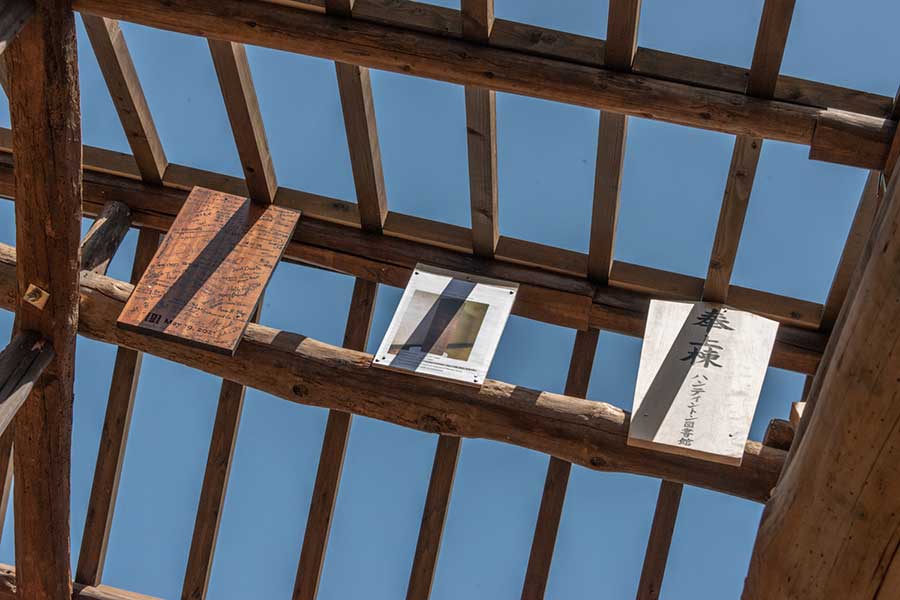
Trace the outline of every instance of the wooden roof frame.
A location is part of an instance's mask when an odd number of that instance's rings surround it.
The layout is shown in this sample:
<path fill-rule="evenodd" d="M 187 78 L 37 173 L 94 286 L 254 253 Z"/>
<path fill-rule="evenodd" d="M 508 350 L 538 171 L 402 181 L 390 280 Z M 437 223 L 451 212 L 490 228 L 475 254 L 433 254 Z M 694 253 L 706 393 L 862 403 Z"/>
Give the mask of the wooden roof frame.
<path fill-rule="evenodd" d="M 0 598 L 147 598 L 101 585 L 102 570 L 143 351 L 224 377 L 181 598 L 204 599 L 246 385 L 292 401 L 330 409 L 293 598 L 312 600 L 316 594 L 353 413 L 440 435 L 406 598 L 429 597 L 462 438 L 482 436 L 551 454 L 522 598 L 543 598 L 571 465 L 659 477 L 662 482 L 637 598 L 658 598 L 683 483 L 763 502 L 768 501 L 745 592 L 747 598 L 789 598 L 801 584 L 815 588 L 819 563 L 800 549 L 785 575 L 780 557 L 795 551 L 792 535 L 814 535 L 823 505 L 809 474 L 826 467 L 816 454 L 836 451 L 816 415 L 827 414 L 874 431 L 880 423 L 849 415 L 839 401 L 856 363 L 837 360 L 862 342 L 850 323 L 893 318 L 892 308 L 873 304 L 877 292 L 893 291 L 885 256 L 898 248 L 889 225 L 898 221 L 900 178 L 892 177 L 900 152 L 897 99 L 779 75 L 795 0 L 766 0 L 750 70 L 638 47 L 641 0 L 611 0 L 607 41 L 494 18 L 493 0 L 463 0 L 459 11 L 403 0 L 13 0 L 0 9 L 0 81 L 10 98 L 13 131 L 0 130 L 0 195 L 15 198 L 18 248 L 0 245 L 0 307 L 17 312 L 16 337 L 0 358 L 2 409 L 0 413 L 0 514 L 4 514 L 14 465 L 17 569 L 0 566 Z M 303 218 L 283 259 L 356 276 L 343 349 L 252 323 L 233 358 L 190 349 L 114 326 L 132 285 L 105 276 L 106 267 L 129 226 L 141 229 L 131 282 L 138 278 L 194 185 L 303 210 Z M 749 441 L 741 468 L 626 446 L 629 414 L 608 404 L 585 400 L 600 329 L 641 337 L 650 298 L 721 301 L 781 322 L 771 364 L 809 375 L 808 404 L 788 452 Z M 521 288 L 515 311 L 524 317 L 578 329 L 564 395 L 490 381 L 480 390 L 422 380 L 411 393 L 408 377 L 370 368 L 365 350 L 378 283 L 403 287 L 417 261 L 516 281 Z M 808 145 L 810 157 L 871 170 L 825 305 L 729 285 L 762 144 L 766 138 Z M 629 115 L 734 134 L 736 141 L 706 279 L 614 261 L 614 240 Z M 495 91 L 529 95 L 601 110 L 589 253 L 583 254 L 499 235 Z M 368 68 L 382 69 L 464 85 L 472 226 L 463 228 L 388 211 Z M 244 44 L 252 44 L 334 60 L 357 195 L 356 204 L 278 186 Z M 168 163 L 117 19 L 207 38 L 244 173 L 243 179 Z M 68 564 L 68 477 L 75 330 L 118 347 L 106 418 L 74 582 Z M 80 12 L 133 154 L 129 155 L 81 145 L 73 8 Z M 821 589 L 850 598 L 858 590 L 892 593 L 900 588 L 900 561 L 890 560 L 865 579 L 858 571 L 822 577 Z M 876 535 L 880 521 L 847 514 L 841 524 Z M 79 240 L 81 211 L 98 219 L 84 240 Z M 843 558 L 847 544 L 828 543 L 829 558 Z M 879 387 L 872 381 L 863 390 L 887 402 Z M 53 239 L 35 234 L 39 224 L 57 232 Z M 847 494 L 864 483 L 848 477 Z M 55 441 L 32 435 L 44 427 Z M 17 250 L 36 260 L 16 261 Z"/>

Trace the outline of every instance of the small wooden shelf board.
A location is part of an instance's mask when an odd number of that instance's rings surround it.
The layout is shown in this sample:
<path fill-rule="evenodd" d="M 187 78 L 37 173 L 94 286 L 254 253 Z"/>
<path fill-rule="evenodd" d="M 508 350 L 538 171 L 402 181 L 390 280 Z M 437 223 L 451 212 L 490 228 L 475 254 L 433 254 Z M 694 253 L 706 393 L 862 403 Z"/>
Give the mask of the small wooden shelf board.
<path fill-rule="evenodd" d="M 451 380 L 474 386 L 483 384 L 517 294 L 519 284 L 418 264 L 414 270 L 388 329 L 373 360 L 375 366 L 446 380 Z"/>
<path fill-rule="evenodd" d="M 117 324 L 122 328 L 178 341 L 202 349 L 229 355 L 233 354 L 261 296 L 293 233 L 300 215 L 297 211 L 270 205 L 255 204 L 250 199 L 196 187 L 192 191 L 118 318 Z"/>
<path fill-rule="evenodd" d="M 766 318 L 719 304 L 651 300 L 635 390 L 632 416 L 627 440 L 627 444 L 737 466 L 741 464 L 745 446 L 774 344 L 778 323 Z"/>

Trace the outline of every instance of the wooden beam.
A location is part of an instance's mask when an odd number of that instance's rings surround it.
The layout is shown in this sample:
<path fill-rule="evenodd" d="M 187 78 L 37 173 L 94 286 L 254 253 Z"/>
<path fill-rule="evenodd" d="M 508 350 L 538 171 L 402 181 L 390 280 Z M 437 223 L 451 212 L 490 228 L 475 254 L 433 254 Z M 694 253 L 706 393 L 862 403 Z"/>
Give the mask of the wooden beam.
<path fill-rule="evenodd" d="M 14 430 L 8 430 L 0 439 L 0 537 L 2 534 L 12 485 L 14 465 L 13 462 L 13 450 Z"/>
<path fill-rule="evenodd" d="M 16 36 L 34 12 L 35 7 L 34 0 L 7 0 L 0 10 L 0 54 L 1 56 L 9 44 Z"/>
<path fill-rule="evenodd" d="M 640 600 L 655 600 L 659 598 L 667 562 L 668 555 L 675 526 L 683 488 L 682 484 L 664 480 L 660 484 L 659 494 L 649 537 L 636 598 Z"/>
<path fill-rule="evenodd" d="M 56 355 L 34 387 L 29 399 L 15 417 L 15 544 L 19 594 L 25 598 L 68 599 L 72 591 L 69 550 L 69 514 L 72 413 L 76 329 L 78 324 L 79 246 L 81 218 L 81 135 L 75 21 L 69 0 L 47 0 L 39 3 L 34 14 L 5 53 L 10 79 L 10 111 L 16 160 L 16 194 L 21 200 L 15 207 L 17 244 L 28 259 L 18 264 L 18 287 L 25 295 L 18 300 L 16 319 L 19 330 L 33 330 L 50 340 Z M 42 308 L 27 299 L 29 287 L 47 295 Z"/>
<path fill-rule="evenodd" d="M 461 444 L 461 438 L 442 434 L 438 439 L 415 552 L 406 595 L 406 600 L 427 600 L 430 595 L 440 549 L 442 536 L 449 505 Z"/>
<path fill-rule="evenodd" d="M 722 303 L 726 302 L 745 217 L 762 148 L 763 140 L 757 136 L 739 135 L 736 139 L 704 287 L 704 300 Z M 795 1 L 791 0 L 766 0 L 762 11 L 747 88 L 748 95 L 764 98 L 771 98 L 776 86 L 785 48 Z"/>
<path fill-rule="evenodd" d="M 323 439 L 316 479 L 311 500 L 292 598 L 296 600 L 315 600 L 323 566 L 343 465 L 351 423 L 351 414 L 347 412 L 330 410 Z M 364 351 L 366 346 L 373 318 L 378 284 L 357 278 L 355 283 L 345 330 L 343 346 L 351 350 Z"/>
<path fill-rule="evenodd" d="M 82 270 L 87 270 L 102 274 L 105 274 L 114 255 L 130 227 L 130 211 L 127 206 L 119 202 L 111 201 L 105 205 L 87 233 L 82 240 L 80 245 Z"/>
<path fill-rule="evenodd" d="M 900 178 L 894 177 L 889 183 L 873 237 L 864 252 L 862 263 L 828 349 L 829 357 L 815 379 L 808 403 L 815 400 L 815 408 L 807 405 L 798 435 L 806 423 L 806 434 L 792 446 L 792 459 L 787 466 L 762 517 L 742 597 L 775 599 L 804 597 L 840 598 L 850 600 L 865 598 L 889 598 L 897 596 L 898 542 L 896 533 L 900 527 L 900 480 L 897 476 L 897 453 L 900 448 L 900 408 L 896 396 L 896 383 L 900 376 L 900 356 L 895 345 L 900 333 L 900 281 L 896 276 L 896 266 L 900 260 L 900 237 L 895 235 L 900 223 Z"/>
<path fill-rule="evenodd" d="M 119 347 L 117 351 L 110 386 L 103 428 L 101 434 L 76 571 L 75 580 L 81 585 L 95 586 L 100 584 L 107 549 L 130 424 L 142 361 L 142 353 L 131 349 Z M 153 230 L 141 229 L 138 237 L 131 277 L 132 283 L 137 283 L 156 251 L 161 236 Z"/>
<path fill-rule="evenodd" d="M 74 600 L 161 600 L 157 598 L 103 585 L 93 586 L 84 586 L 75 582 L 70 598 Z M 17 587 L 15 566 L 0 564 L 0 600 L 21 600 L 22 596 Z"/>
<path fill-rule="evenodd" d="M 381 233 L 387 213 L 387 203 L 370 77 L 368 69 L 349 64 L 337 62 L 335 65 L 348 145 L 355 184 L 360 223 L 364 230 L 376 233 Z"/>
<path fill-rule="evenodd" d="M 485 43 L 489 41 L 494 23 L 494 0 L 461 0 L 461 4 L 462 34 L 464 38 Z"/>
<path fill-rule="evenodd" d="M 277 189 L 277 182 L 263 122 L 245 48 L 242 44 L 214 39 L 209 39 L 209 45 L 226 108 L 251 199 L 262 204 L 272 203 Z"/>
<path fill-rule="evenodd" d="M 554 551 L 571 468 L 570 462 L 551 456 L 549 462 L 523 587 L 522 600 L 539 600 L 544 597 Z M 587 394 L 590 378 L 600 332 L 594 329 L 577 332 L 571 355 L 565 390 L 566 395 L 585 398 Z"/>
<path fill-rule="evenodd" d="M 703 279 L 615 261 L 609 286 L 597 286 L 585 278 L 587 255 L 502 236 L 494 261 L 472 259 L 469 229 L 394 213 L 389 214 L 383 237 L 361 234 L 354 203 L 281 188 L 275 204 L 302 210 L 304 216 L 285 254 L 285 260 L 304 263 L 403 288 L 419 259 L 452 269 L 473 271 L 521 283 L 514 314 L 554 324 L 582 329 L 593 327 L 641 337 L 650 297 L 697 301 L 701 299 Z M 234 193 L 246 193 L 242 179 L 173 165 L 168 169 L 172 177 L 164 188 L 143 185 L 123 170 L 129 162 L 130 156 L 85 146 L 85 155 L 95 162 L 86 173 L 85 207 L 89 214 L 97 214 L 110 196 L 128 205 L 132 212 L 133 225 L 167 231 L 194 184 Z M 731 306 L 763 315 L 781 322 L 771 365 L 804 373 L 814 373 L 827 337 L 810 329 L 817 329 L 822 309 L 818 304 L 732 285 L 728 298 Z M 10 155 L 0 154 L 0 194 L 8 197 L 16 196 Z M 8 149 L 5 141 L 8 130 L 0 130 L 0 148 Z"/>
<path fill-rule="evenodd" d="M 767 426 L 762 443 L 766 446 L 786 451 L 789 450 L 794 437 L 794 426 L 791 421 L 782 419 L 772 419 Z"/>
<path fill-rule="evenodd" d="M 26 331 L 16 334 L 8 346 L 0 354 L 0 436 L 4 435 L 34 387 L 37 381 L 54 357 L 54 353 L 49 341 L 32 331 Z"/>
<path fill-rule="evenodd" d="M 354 4 L 354 0 L 325 0 L 324 5 L 325 3 L 326 14 L 335 16 L 350 17 L 351 15 Z"/>
<path fill-rule="evenodd" d="M 145 96 L 123 34 L 117 21 L 85 14 L 83 20 L 87 34 L 133 154 L 142 179 L 150 183 L 161 184 L 168 163 Z"/>
<path fill-rule="evenodd" d="M 783 452 L 762 447 L 758 442 L 748 441 L 741 467 L 737 468 L 692 458 L 663 454 L 626 445 L 629 413 L 606 403 L 533 390 L 489 379 L 479 390 L 462 384 L 409 377 L 405 374 L 372 368 L 369 354 L 333 347 L 303 336 L 250 323 L 234 356 L 227 356 L 120 329 L 114 324 L 132 290 L 131 284 L 92 273 L 82 273 L 83 298 L 79 332 L 87 337 L 153 354 L 298 403 L 345 411 L 419 430 L 456 436 L 491 439 L 543 452 L 595 470 L 633 473 L 670 479 L 759 501 L 766 499 L 784 460 Z M 0 244 L 0 308 L 12 309 L 15 297 L 15 249 Z"/>
<path fill-rule="evenodd" d="M 728 133 L 743 134 L 809 145 L 817 157 L 868 168 L 882 168 L 896 123 L 882 119 L 828 112 L 829 134 L 813 136 L 826 111 L 794 104 L 752 98 L 739 94 L 662 81 L 641 75 L 619 73 L 410 30 L 398 32 L 395 28 L 356 19 L 336 19 L 298 7 L 253 0 L 205 0 L 173 3 L 168 0 L 75 0 L 75 7 L 85 12 L 129 20 L 154 27 L 258 45 L 427 78 L 483 87 Z M 855 148 L 853 154 L 843 151 L 849 143 Z"/>
<path fill-rule="evenodd" d="M 641 0 L 612 0 L 609 4 L 607 39 L 605 47 L 605 66 L 619 71 L 631 71 L 637 47 L 637 35 L 641 6 Z"/>

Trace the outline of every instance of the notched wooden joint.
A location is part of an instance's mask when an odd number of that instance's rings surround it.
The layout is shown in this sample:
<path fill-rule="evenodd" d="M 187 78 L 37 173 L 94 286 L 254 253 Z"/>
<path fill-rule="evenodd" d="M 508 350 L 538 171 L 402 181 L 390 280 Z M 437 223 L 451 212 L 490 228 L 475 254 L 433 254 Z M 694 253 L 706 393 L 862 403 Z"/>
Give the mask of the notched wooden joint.
<path fill-rule="evenodd" d="M 33 284 L 29 284 L 28 288 L 23 296 L 23 300 L 34 306 L 39 310 L 43 310 L 50 296 L 48 292 Z"/>

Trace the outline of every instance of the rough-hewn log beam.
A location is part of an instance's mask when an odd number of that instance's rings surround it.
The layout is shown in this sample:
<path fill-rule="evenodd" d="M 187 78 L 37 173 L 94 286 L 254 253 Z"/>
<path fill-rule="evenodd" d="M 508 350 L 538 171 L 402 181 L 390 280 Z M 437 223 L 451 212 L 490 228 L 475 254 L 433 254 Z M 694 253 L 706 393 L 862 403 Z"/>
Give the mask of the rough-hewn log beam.
<path fill-rule="evenodd" d="M 130 424 L 142 361 L 142 353 L 128 348 L 119 347 L 117 351 L 110 386 L 104 423 L 101 434 L 76 571 L 75 579 L 78 584 L 95 586 L 100 584 L 107 549 Z M 131 277 L 132 283 L 137 283 L 151 260 L 158 246 L 160 234 L 152 230 L 142 229 L 138 237 Z"/>
<path fill-rule="evenodd" d="M 558 101 L 701 128 L 810 145 L 817 158 L 870 168 L 882 168 L 896 122 L 866 116 L 828 112 L 828 132 L 813 136 L 825 111 L 800 105 L 752 98 L 743 95 L 660 80 L 636 74 L 625 74 L 415 31 L 399 29 L 356 19 L 333 18 L 293 5 L 289 6 L 254 0 L 202 0 L 188 3 L 163 0 L 75 0 L 79 10 L 108 17 L 124 19 L 159 28 L 253 44 L 402 73 Z M 843 151 L 848 145 L 853 147 L 853 153 Z"/>
<path fill-rule="evenodd" d="M 6 48 L 19 32 L 34 12 L 34 0 L 7 0 L 0 9 L 0 54 L 1 56 Z"/>
<path fill-rule="evenodd" d="M 92 273 L 82 274 L 82 307 L 78 331 L 87 337 L 149 353 L 219 376 L 291 401 L 353 413 L 428 432 L 496 440 L 547 453 L 594 470 L 628 472 L 675 480 L 759 501 L 765 500 L 780 470 L 785 453 L 763 447 L 757 442 L 748 442 L 740 468 L 626 446 L 629 413 L 609 404 L 529 389 L 491 380 L 478 389 L 370 367 L 371 355 L 330 346 L 304 336 L 251 323 L 233 357 L 198 350 L 117 328 L 116 320 L 133 288 L 131 284 Z M 15 297 L 15 249 L 0 244 L 0 307 L 11 310 Z"/>
<path fill-rule="evenodd" d="M 415 264 L 421 259 L 448 268 L 477 272 L 521 283 L 514 312 L 528 318 L 579 329 L 590 327 L 641 337 L 650 297 L 697 301 L 701 296 L 703 279 L 615 261 L 608 286 L 597 286 L 586 279 L 586 255 L 510 238 L 501 238 L 494 261 L 472 258 L 469 229 L 390 212 L 383 237 L 361 233 L 355 204 L 282 188 L 275 203 L 303 210 L 304 217 L 284 258 L 395 286 L 404 287 Z M 194 184 L 234 193 L 246 193 L 242 179 L 171 165 L 172 178 L 164 188 L 144 185 L 125 175 L 131 157 L 85 146 L 85 153 L 93 162 L 121 175 L 96 170 L 86 172 L 85 207 L 89 214 L 97 214 L 105 202 L 113 198 L 130 206 L 133 225 L 167 231 Z M 810 329 L 817 328 L 822 305 L 732 285 L 729 295 L 730 305 L 781 321 L 771 365 L 804 373 L 814 373 L 827 337 Z M 0 155 L 0 195 L 15 196 L 10 155 Z M 0 147 L 4 138 L 0 129 Z"/>
<path fill-rule="evenodd" d="M 114 255 L 128 231 L 130 227 L 130 211 L 127 206 L 119 202 L 111 201 L 105 205 L 87 233 L 81 241 L 81 269 L 105 274 Z"/>
<path fill-rule="evenodd" d="M 571 469 L 571 463 L 551 456 L 549 462 L 523 587 L 522 600 L 541 600 L 544 596 L 548 580 Z M 586 397 L 600 332 L 592 329 L 577 332 L 571 355 L 565 390 L 565 394 L 577 397 Z"/>
<path fill-rule="evenodd" d="M 806 433 L 792 446 L 792 458 L 764 511 L 742 597 L 748 600 L 801 598 L 888 599 L 900 594 L 900 537 L 900 478 L 898 472 L 900 445 L 900 403 L 897 398 L 897 382 L 900 378 L 900 356 L 896 345 L 900 334 L 900 279 L 896 276 L 900 257 L 900 178 L 894 177 L 889 184 L 872 238 L 863 253 L 860 269 L 853 279 L 847 306 L 843 309 L 827 352 L 830 356 L 816 377 L 809 395 L 816 407 L 807 406 L 798 435 L 806 424 Z"/>
<path fill-rule="evenodd" d="M 292 597 L 296 600 L 314 600 L 317 593 L 326 552 L 352 419 L 351 413 L 331 410 L 328 417 L 322 443 L 319 463 L 308 515 Z M 345 330 L 343 347 L 353 350 L 365 351 L 374 314 L 377 286 L 374 282 L 358 279 L 355 283 Z"/>
<path fill-rule="evenodd" d="M 86 586 L 77 583 L 73 585 L 72 600 L 160 600 L 157 598 L 103 585 L 93 586 Z M 0 564 L 0 600 L 22 600 L 23 596 L 17 591 L 16 570 L 13 566 Z"/>
<path fill-rule="evenodd" d="M 56 356 L 34 387 L 28 400 L 15 417 L 15 545 L 19 592 L 22 598 L 67 599 L 71 596 L 69 529 L 70 472 L 75 340 L 78 318 L 79 247 L 81 219 L 81 138 L 75 19 L 70 0 L 41 0 L 31 18 L 4 54 L 10 77 L 10 114 L 16 158 L 15 173 L 17 202 L 15 208 L 17 244 L 29 259 L 18 263 L 16 321 L 18 330 L 34 330 L 51 341 Z"/>
<path fill-rule="evenodd" d="M 85 14 L 83 20 L 90 42 L 114 104 L 142 179 L 150 183 L 160 184 L 168 163 L 145 96 L 122 31 L 117 21 Z"/>

